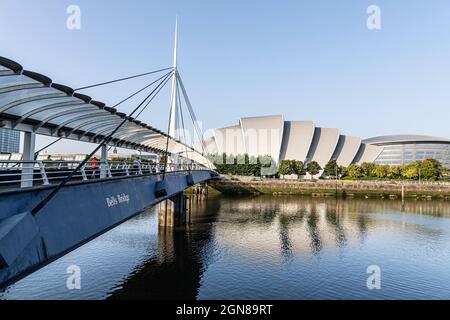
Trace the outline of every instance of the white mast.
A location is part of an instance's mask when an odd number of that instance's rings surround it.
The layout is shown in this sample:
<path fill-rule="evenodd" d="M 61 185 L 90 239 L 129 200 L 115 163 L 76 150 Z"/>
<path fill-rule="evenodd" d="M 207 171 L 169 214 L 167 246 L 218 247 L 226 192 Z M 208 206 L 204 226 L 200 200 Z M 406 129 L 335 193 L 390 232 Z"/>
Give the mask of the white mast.
<path fill-rule="evenodd" d="M 179 139 L 178 116 L 178 83 L 176 74 L 177 72 L 177 49 L 178 27 L 178 16 L 176 17 L 175 34 L 174 50 L 173 63 L 172 90 L 171 99 L 170 128 L 169 135 L 175 138 L 175 139 Z"/>

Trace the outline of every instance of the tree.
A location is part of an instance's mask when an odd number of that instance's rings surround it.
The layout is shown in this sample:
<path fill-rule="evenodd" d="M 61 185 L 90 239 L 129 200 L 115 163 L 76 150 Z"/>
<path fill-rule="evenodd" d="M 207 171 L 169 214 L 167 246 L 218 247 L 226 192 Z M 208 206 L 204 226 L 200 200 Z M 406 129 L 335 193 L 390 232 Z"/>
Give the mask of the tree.
<path fill-rule="evenodd" d="M 443 176 L 444 172 L 444 168 L 440 162 L 434 159 L 427 159 L 422 162 L 420 169 L 420 174 L 423 179 L 432 180 L 436 181 L 437 180 Z"/>
<path fill-rule="evenodd" d="M 303 162 L 295 160 L 283 160 L 280 162 L 279 169 L 279 173 L 282 175 L 291 175 L 295 174 L 299 176 L 305 175 L 305 171 Z"/>
<path fill-rule="evenodd" d="M 404 179 L 418 180 L 419 176 L 420 164 L 416 162 L 414 162 L 407 165 L 401 166 L 401 174 Z"/>
<path fill-rule="evenodd" d="M 391 166 L 387 175 L 388 178 L 391 179 L 399 179 L 401 176 L 401 167 L 399 166 Z"/>
<path fill-rule="evenodd" d="M 348 168 L 343 166 L 339 166 L 339 173 L 341 177 L 343 177 L 348 176 L 349 172 L 348 174 Z"/>
<path fill-rule="evenodd" d="M 357 164 L 353 164 L 349 166 L 348 171 L 349 177 L 354 179 L 358 179 L 364 177 L 364 171 L 360 165 Z"/>
<path fill-rule="evenodd" d="M 389 166 L 387 165 L 376 165 L 373 170 L 374 177 L 381 179 L 383 179 L 387 178 L 389 171 Z"/>
<path fill-rule="evenodd" d="M 289 160 L 283 160 L 280 162 L 279 169 L 279 173 L 282 175 L 289 175 L 293 174 L 292 166 L 291 165 L 291 161 Z"/>
<path fill-rule="evenodd" d="M 362 172 L 363 170 L 364 177 L 375 177 L 375 175 L 374 170 L 376 166 L 374 163 L 370 163 L 367 162 L 363 163 L 361 165 Z"/>
<path fill-rule="evenodd" d="M 303 162 L 302 161 L 298 161 L 294 160 L 293 163 L 293 165 L 294 173 L 298 175 L 299 176 L 304 176 L 306 173 L 305 167 Z"/>
<path fill-rule="evenodd" d="M 307 164 L 306 171 L 308 173 L 312 176 L 319 174 L 322 169 L 320 165 L 315 161 L 312 161 Z"/>
<path fill-rule="evenodd" d="M 331 160 L 325 165 L 324 170 L 324 175 L 328 177 L 335 177 L 339 176 L 340 172 L 338 171 L 340 171 L 336 160 Z"/>

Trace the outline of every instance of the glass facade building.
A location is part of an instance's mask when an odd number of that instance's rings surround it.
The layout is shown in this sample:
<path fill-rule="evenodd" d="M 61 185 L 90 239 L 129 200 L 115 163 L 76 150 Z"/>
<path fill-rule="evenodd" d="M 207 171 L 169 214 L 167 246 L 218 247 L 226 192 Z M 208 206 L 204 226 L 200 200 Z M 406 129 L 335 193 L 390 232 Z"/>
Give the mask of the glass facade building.
<path fill-rule="evenodd" d="M 0 129 L 0 153 L 19 153 L 20 143 L 20 133 L 21 132 L 12 130 L 6 129 Z"/>
<path fill-rule="evenodd" d="M 366 143 L 383 147 L 382 151 L 374 162 L 378 164 L 397 165 L 401 165 L 423 160 L 428 159 L 435 159 L 441 162 L 445 167 L 450 168 L 450 139 L 421 136 L 385 136 L 383 137 L 378 137 L 365 140 Z"/>

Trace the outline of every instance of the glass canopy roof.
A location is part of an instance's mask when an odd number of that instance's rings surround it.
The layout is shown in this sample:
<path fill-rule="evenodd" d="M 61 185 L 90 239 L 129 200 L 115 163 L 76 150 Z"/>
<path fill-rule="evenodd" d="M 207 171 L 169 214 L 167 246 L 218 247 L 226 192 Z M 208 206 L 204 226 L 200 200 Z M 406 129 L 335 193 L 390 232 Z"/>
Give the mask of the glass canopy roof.
<path fill-rule="evenodd" d="M 6 127 L 14 130 L 29 131 L 44 135 L 94 143 L 98 143 L 107 136 L 122 122 L 126 115 L 86 96 L 75 93 L 73 89 L 63 85 L 53 83 L 51 79 L 43 75 L 24 70 L 19 64 L 11 60 L 0 57 L 0 127 Z M 210 162 L 197 150 L 171 137 L 156 128 L 131 118 L 119 131 L 115 133 L 109 145 L 113 146 L 164 154 L 168 138 L 168 152 L 188 158 L 200 164 L 210 166 Z"/>

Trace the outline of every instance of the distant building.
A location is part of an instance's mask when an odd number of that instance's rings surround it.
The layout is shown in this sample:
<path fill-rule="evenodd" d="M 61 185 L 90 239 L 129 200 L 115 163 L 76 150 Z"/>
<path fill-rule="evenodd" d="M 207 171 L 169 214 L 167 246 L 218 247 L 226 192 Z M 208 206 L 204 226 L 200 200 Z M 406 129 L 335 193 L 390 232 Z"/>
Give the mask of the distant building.
<path fill-rule="evenodd" d="M 282 115 L 241 118 L 238 125 L 215 129 L 213 137 L 206 140 L 206 153 L 213 154 L 241 155 L 247 154 L 251 157 L 270 155 L 275 161 L 288 160 L 297 160 L 307 163 L 315 160 L 323 168 L 331 160 L 336 160 L 338 165 L 347 167 L 352 164 L 360 164 L 365 162 L 394 165 L 406 164 L 418 160 L 423 160 L 429 158 L 437 159 L 445 166 L 450 168 L 450 139 L 410 135 L 389 136 L 373 138 L 364 140 L 360 138 L 341 134 L 339 129 L 317 127 L 312 121 L 285 121 Z"/>
<path fill-rule="evenodd" d="M 450 139 L 436 137 L 413 135 L 392 135 L 386 136 L 376 137 L 364 140 L 365 143 L 378 146 L 383 147 L 383 150 L 374 162 L 378 164 L 397 165 L 409 164 L 413 162 L 432 158 L 441 162 L 445 167 L 450 168 Z"/>
<path fill-rule="evenodd" d="M 0 153 L 19 153 L 20 143 L 20 133 L 21 132 L 12 130 L 6 129 L 0 129 Z"/>
<path fill-rule="evenodd" d="M 38 155 L 37 160 L 42 160 L 63 161 L 71 161 L 75 162 L 78 161 L 82 161 L 86 158 L 87 154 L 66 153 L 57 154 L 56 152 L 55 154 L 49 153 L 42 153 Z"/>

